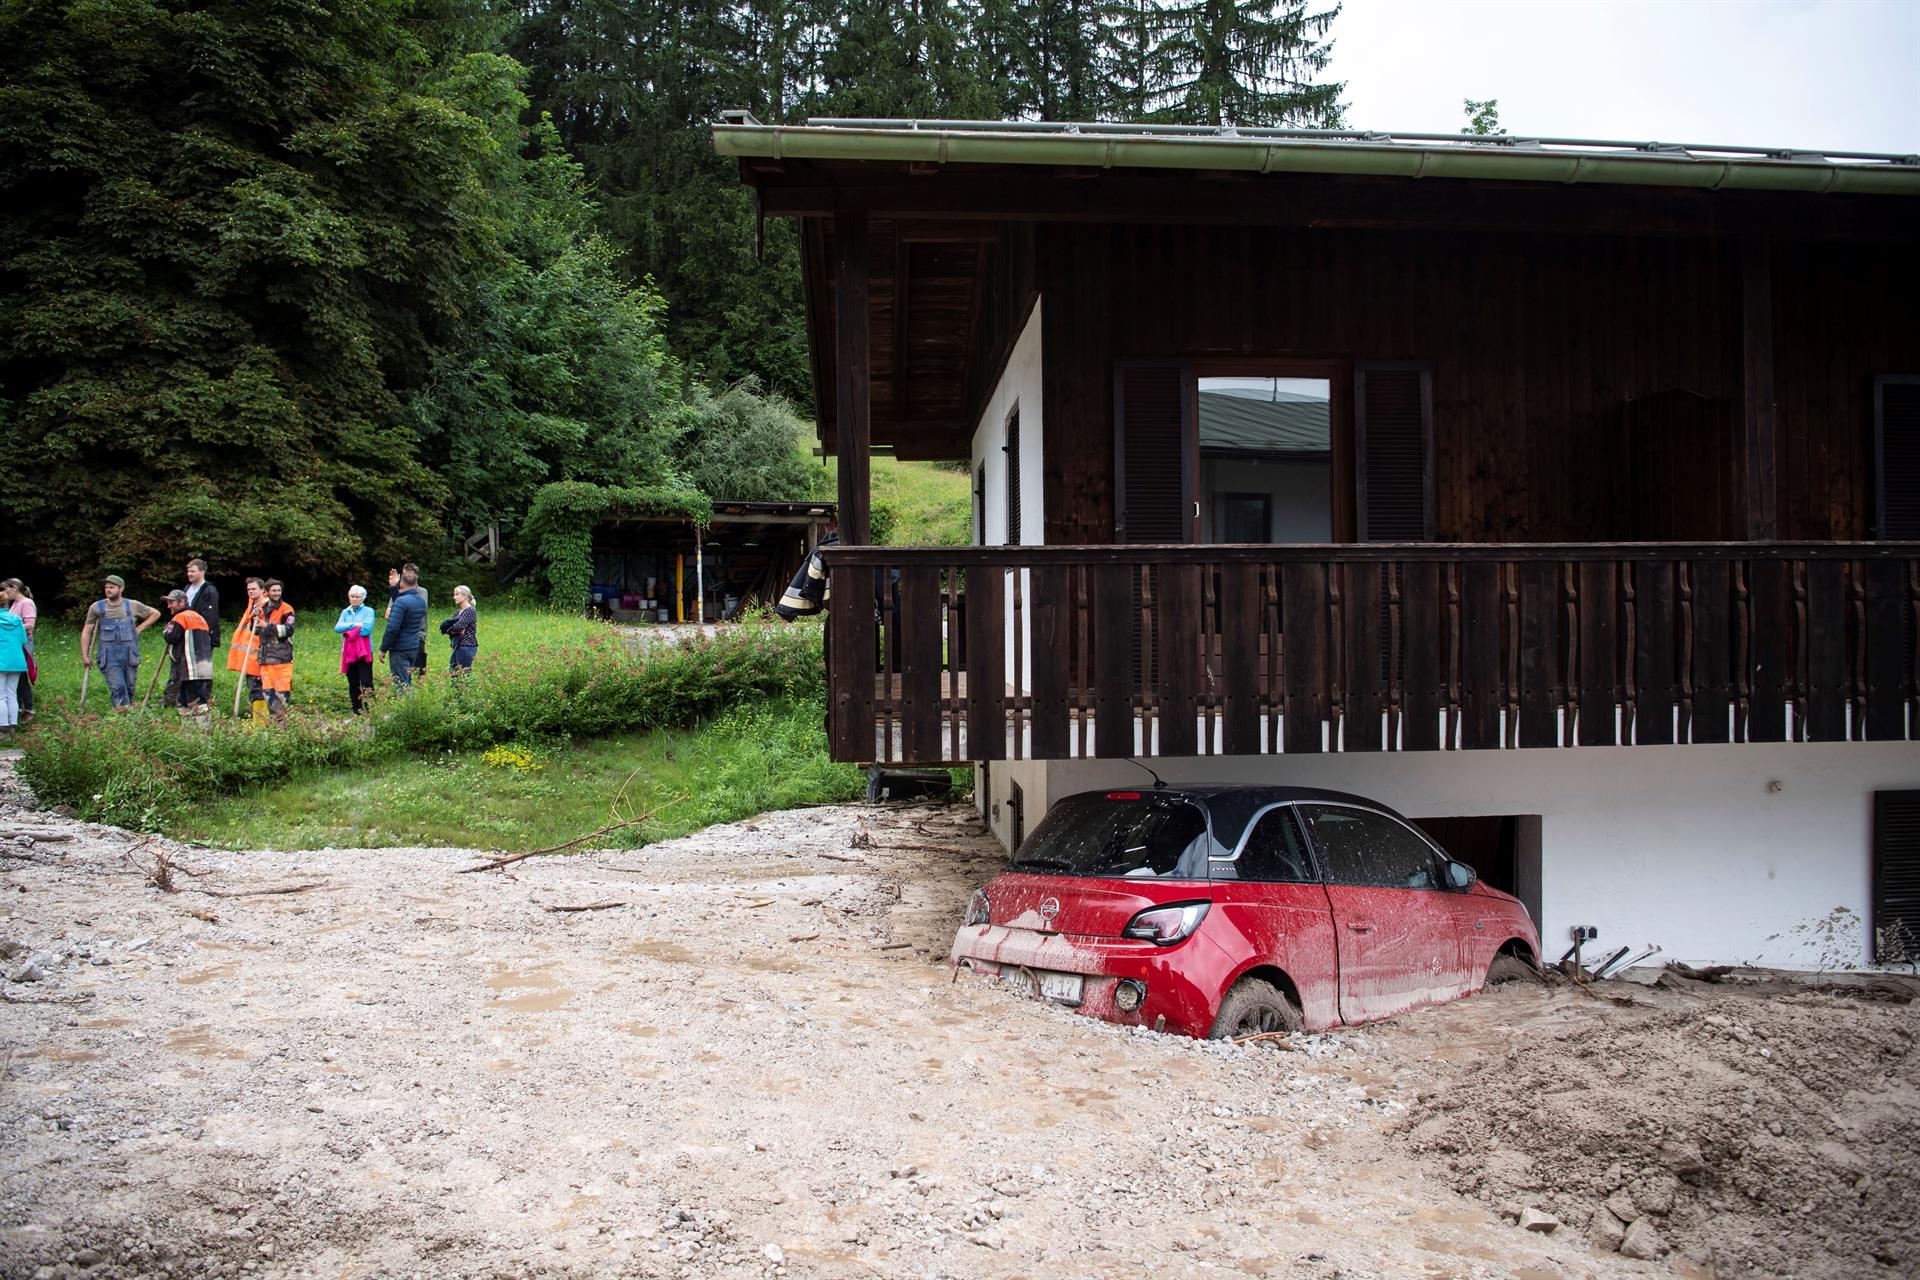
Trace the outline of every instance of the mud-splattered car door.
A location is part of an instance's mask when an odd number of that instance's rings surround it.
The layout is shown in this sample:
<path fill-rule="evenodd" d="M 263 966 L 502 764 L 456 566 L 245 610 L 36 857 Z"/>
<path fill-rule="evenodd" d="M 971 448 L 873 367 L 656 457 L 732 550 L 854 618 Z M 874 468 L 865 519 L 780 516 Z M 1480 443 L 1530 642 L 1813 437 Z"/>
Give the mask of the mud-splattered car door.
<path fill-rule="evenodd" d="M 1317 1030 L 1339 1023 L 1336 944 L 1329 900 L 1290 805 L 1280 805 L 1259 816 L 1233 857 L 1210 860 L 1214 922 L 1213 941 L 1231 956 L 1233 973 L 1242 973 L 1256 965 L 1270 965 L 1289 975 L 1297 989 L 1306 1029 Z"/>
<path fill-rule="evenodd" d="M 1306 804 L 1298 806 L 1325 872 L 1338 948 L 1341 1019 L 1349 1024 L 1370 1021 L 1457 997 L 1468 991 L 1453 912 L 1439 881 L 1439 857 L 1426 841 L 1401 822 L 1376 811 L 1338 805 Z"/>

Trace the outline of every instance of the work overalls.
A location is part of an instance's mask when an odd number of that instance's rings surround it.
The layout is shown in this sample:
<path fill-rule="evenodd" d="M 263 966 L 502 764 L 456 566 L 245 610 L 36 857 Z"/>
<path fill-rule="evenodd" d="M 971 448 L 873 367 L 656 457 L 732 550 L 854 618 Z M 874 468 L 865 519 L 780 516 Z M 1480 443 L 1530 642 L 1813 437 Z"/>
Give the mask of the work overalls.
<path fill-rule="evenodd" d="M 107 682 L 112 707 L 128 707 L 132 704 L 140 659 L 135 622 L 129 605 L 124 597 L 116 602 L 101 600 L 98 605 L 99 627 L 96 637 L 95 659 Z M 119 605 L 119 617 L 114 617 L 109 611 L 110 603 Z"/>

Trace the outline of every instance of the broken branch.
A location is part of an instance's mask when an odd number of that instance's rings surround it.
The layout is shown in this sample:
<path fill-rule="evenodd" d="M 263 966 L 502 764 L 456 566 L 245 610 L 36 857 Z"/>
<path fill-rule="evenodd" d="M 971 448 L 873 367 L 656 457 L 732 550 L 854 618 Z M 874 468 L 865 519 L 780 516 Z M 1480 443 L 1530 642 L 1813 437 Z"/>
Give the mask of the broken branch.
<path fill-rule="evenodd" d="M 590 833 L 555 846 L 497 857 L 491 857 L 479 864 L 458 870 L 457 875 L 483 871 L 496 870 L 530 858 L 558 853 L 620 830 L 645 823 L 654 816 L 654 810 L 640 816 L 608 824 Z"/>
<path fill-rule="evenodd" d="M 228 899 L 258 896 L 272 896 L 298 893 L 327 885 L 327 881 L 322 880 L 291 885 L 252 890 L 230 891 L 211 889 L 193 888 L 191 892 Z"/>
<path fill-rule="evenodd" d="M 624 901 L 605 901 L 595 903 L 576 905 L 549 905 L 544 909 L 550 913 L 562 913 L 585 912 L 624 907 L 630 904 Z"/>
<path fill-rule="evenodd" d="M 1292 1031 L 1281 1030 L 1256 1033 L 1234 1038 L 1232 1042 L 1237 1045 L 1257 1043 L 1270 1043 L 1280 1048 L 1297 1051 L 1297 1047 L 1291 1043 Z"/>
<path fill-rule="evenodd" d="M 15 996 L 0 989 L 0 1002 L 21 1005 L 70 1005 L 86 1003 L 94 998 L 93 993 L 80 993 L 64 996 L 30 997 Z"/>

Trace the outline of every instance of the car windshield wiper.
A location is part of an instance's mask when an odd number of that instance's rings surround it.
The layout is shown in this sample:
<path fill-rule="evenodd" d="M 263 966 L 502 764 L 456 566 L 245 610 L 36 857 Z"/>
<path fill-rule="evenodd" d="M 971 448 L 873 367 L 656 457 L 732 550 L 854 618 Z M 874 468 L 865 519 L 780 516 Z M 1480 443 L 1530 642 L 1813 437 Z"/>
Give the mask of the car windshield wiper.
<path fill-rule="evenodd" d="M 1010 866 L 1015 868 L 1024 867 L 1035 867 L 1062 870 L 1071 869 L 1071 864 L 1063 860 L 1047 858 L 1036 858 L 1011 861 Z"/>

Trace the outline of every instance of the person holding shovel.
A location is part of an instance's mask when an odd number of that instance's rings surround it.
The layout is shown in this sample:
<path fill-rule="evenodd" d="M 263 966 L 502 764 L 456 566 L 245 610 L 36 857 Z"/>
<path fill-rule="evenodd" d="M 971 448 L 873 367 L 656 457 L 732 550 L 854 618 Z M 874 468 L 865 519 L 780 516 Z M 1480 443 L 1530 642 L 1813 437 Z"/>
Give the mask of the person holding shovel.
<path fill-rule="evenodd" d="M 182 721 L 210 727 L 210 702 L 213 667 L 214 639 L 210 626 L 190 604 L 186 591 L 177 589 L 168 594 L 167 603 L 171 616 L 165 631 L 168 657 L 178 678 L 177 708 Z"/>
<path fill-rule="evenodd" d="M 218 650 L 220 643 L 219 598 L 217 589 L 207 578 L 207 561 L 197 557 L 188 561 L 185 570 L 187 585 L 184 589 L 189 608 L 206 624 L 213 649 Z M 176 665 L 170 668 L 162 700 L 162 706 L 173 707 L 184 705 L 180 699 L 180 686 L 184 681 L 183 668 Z"/>
<path fill-rule="evenodd" d="M 228 649 L 227 669 L 237 673 L 233 714 L 239 717 L 244 694 L 249 702 L 262 703 L 255 714 L 264 717 L 263 695 L 259 685 L 258 638 L 254 628 L 259 619 L 260 608 L 265 598 L 264 579 L 249 576 L 245 579 L 246 603 Z"/>
<path fill-rule="evenodd" d="M 80 640 L 83 663 L 97 665 L 102 671 L 107 684 L 113 709 L 125 712 L 132 706 L 140 659 L 138 636 L 159 620 L 159 613 L 146 604 L 124 597 L 125 582 L 118 574 L 104 578 L 103 597 L 89 608 Z"/>
<path fill-rule="evenodd" d="M 265 711 L 275 722 L 284 724 L 287 720 L 293 668 L 293 639 L 296 626 L 295 610 L 282 599 L 283 585 L 278 579 L 268 579 L 265 584 L 266 591 L 254 627 L 258 640 L 258 677 L 264 697 Z M 256 717 L 260 709 L 256 703 Z"/>

